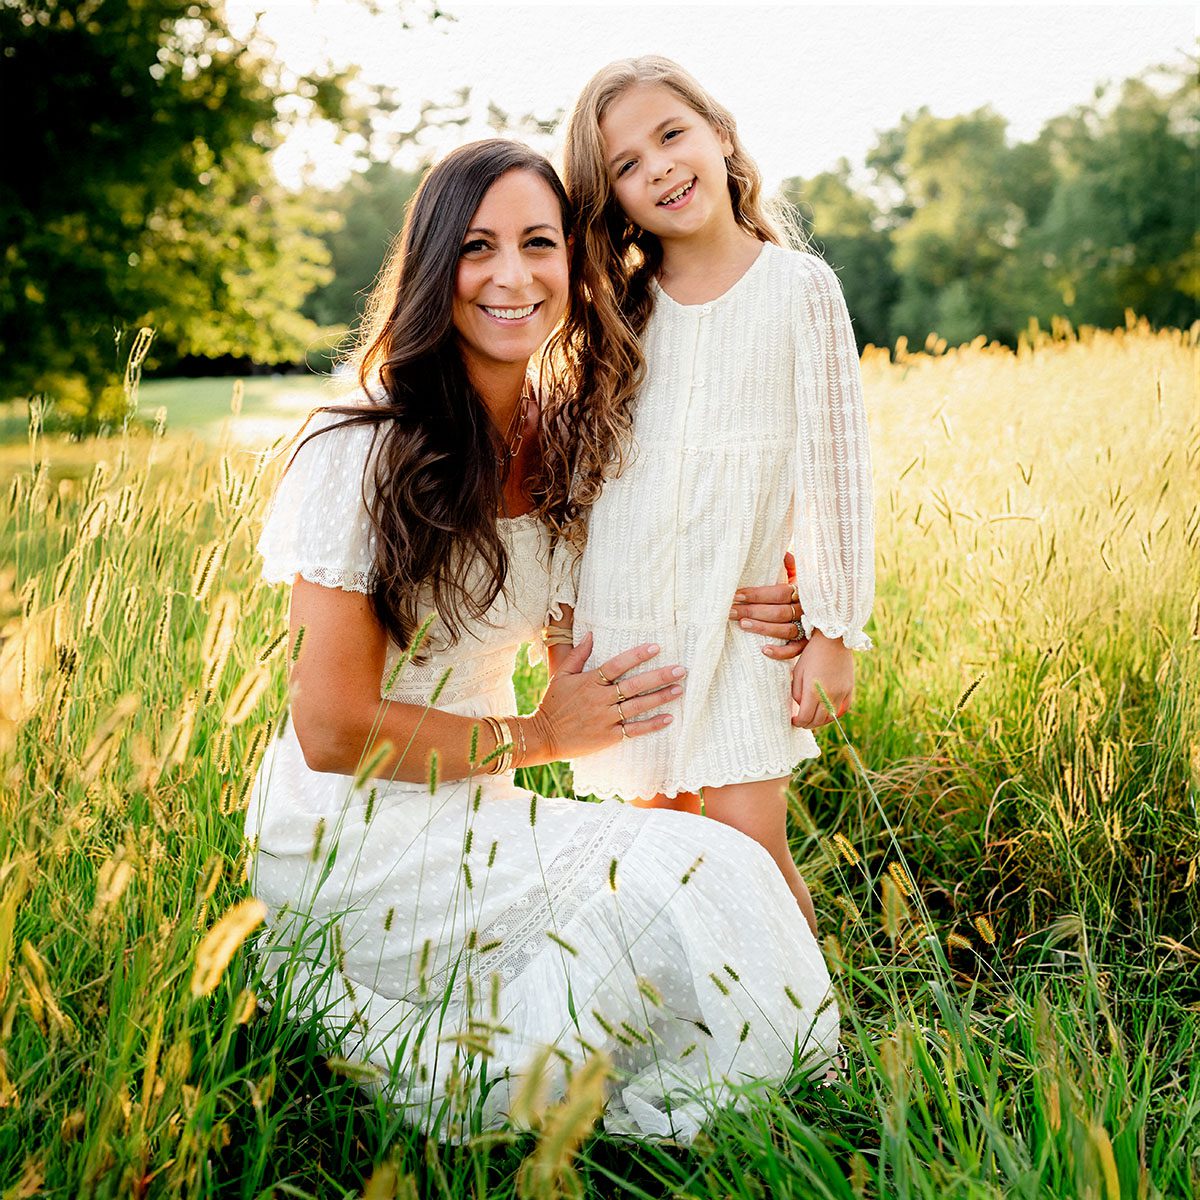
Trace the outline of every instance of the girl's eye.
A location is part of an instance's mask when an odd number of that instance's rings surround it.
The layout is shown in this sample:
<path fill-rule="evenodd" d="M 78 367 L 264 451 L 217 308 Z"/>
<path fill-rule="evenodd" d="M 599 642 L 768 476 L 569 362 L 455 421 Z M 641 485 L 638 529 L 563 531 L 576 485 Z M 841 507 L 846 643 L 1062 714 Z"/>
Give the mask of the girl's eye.
<path fill-rule="evenodd" d="M 629 169 L 634 165 L 633 160 L 629 160 L 621 165 L 616 172 L 618 178 L 622 176 Z"/>
<path fill-rule="evenodd" d="M 664 136 L 663 141 L 674 138 L 680 135 L 684 132 L 682 129 L 675 129 L 673 130 L 669 130 Z"/>

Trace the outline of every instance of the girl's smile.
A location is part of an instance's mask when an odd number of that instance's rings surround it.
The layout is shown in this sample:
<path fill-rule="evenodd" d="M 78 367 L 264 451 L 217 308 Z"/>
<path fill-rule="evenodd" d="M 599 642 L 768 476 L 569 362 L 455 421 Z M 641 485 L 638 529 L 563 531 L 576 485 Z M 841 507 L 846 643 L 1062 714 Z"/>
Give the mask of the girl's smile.
<path fill-rule="evenodd" d="M 733 222 L 725 157 L 733 151 L 732 141 L 668 88 L 658 84 L 633 86 L 613 101 L 600 122 L 611 187 L 618 203 L 633 223 L 665 240 L 689 237 Z"/>

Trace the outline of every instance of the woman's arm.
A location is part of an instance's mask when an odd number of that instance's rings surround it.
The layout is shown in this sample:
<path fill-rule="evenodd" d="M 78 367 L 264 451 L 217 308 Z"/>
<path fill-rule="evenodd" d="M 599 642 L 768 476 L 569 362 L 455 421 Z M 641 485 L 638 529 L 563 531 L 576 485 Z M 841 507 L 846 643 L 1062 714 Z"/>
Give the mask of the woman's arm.
<path fill-rule="evenodd" d="M 422 706 L 380 700 L 387 639 L 367 596 L 314 584 L 297 576 L 291 592 L 290 645 L 303 627 L 301 649 L 289 682 L 293 726 L 307 765 L 315 771 L 353 775 L 388 742 L 391 746 L 372 770 L 373 777 L 419 782 L 429 778 L 431 752 L 438 751 L 438 778 L 450 780 L 488 772 L 477 764 L 496 748 L 495 738 L 484 721 Z M 626 737 L 643 736 L 666 727 L 672 716 L 653 711 L 679 697 L 683 668 L 664 667 L 623 680 L 625 673 L 655 657 L 659 647 L 643 646 L 614 657 L 601 667 L 609 680 L 622 680 L 626 699 L 618 706 L 617 688 L 604 683 L 597 671 L 581 672 L 592 647 L 589 636 L 568 653 L 535 714 L 521 718 L 498 712 L 524 735 L 526 752 L 514 754 L 514 766 L 527 766 L 588 754 Z M 478 726 L 476 763 L 471 762 L 470 749 L 474 729 Z M 631 720 L 622 732 L 622 718 Z"/>

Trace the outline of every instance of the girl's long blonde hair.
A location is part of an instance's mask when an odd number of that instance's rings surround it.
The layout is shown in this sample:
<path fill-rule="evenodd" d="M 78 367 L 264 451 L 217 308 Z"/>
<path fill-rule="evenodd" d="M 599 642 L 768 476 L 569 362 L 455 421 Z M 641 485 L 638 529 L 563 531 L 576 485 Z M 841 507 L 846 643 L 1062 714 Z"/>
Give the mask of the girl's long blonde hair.
<path fill-rule="evenodd" d="M 572 309 L 558 339 L 560 350 L 570 350 L 578 386 L 564 395 L 559 407 L 548 410 L 544 439 L 547 472 L 540 507 L 558 533 L 581 546 L 586 511 L 597 498 L 605 478 L 621 473 L 629 450 L 633 401 L 642 381 L 644 362 L 639 341 L 653 309 L 651 282 L 663 263 L 660 239 L 631 223 L 614 198 L 600 124 L 612 104 L 629 89 L 641 85 L 664 85 L 733 144 L 726 163 L 733 214 L 738 225 L 760 240 L 788 246 L 798 241 L 784 210 L 763 200 L 761 174 L 741 143 L 733 116 L 678 64 L 660 55 L 614 61 L 599 71 L 582 90 L 568 123 L 564 156 L 564 178 L 573 211 L 572 276 L 584 302 Z"/>

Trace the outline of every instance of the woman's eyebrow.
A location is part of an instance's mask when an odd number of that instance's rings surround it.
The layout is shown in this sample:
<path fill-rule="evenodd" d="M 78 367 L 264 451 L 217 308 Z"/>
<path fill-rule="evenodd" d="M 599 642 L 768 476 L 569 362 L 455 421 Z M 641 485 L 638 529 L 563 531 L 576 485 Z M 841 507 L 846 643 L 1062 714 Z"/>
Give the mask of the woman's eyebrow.
<path fill-rule="evenodd" d="M 547 229 L 557 233 L 558 227 L 549 223 L 541 223 L 526 227 L 522 232 L 521 236 L 526 236 L 535 231 L 541 229 Z M 465 232 L 468 234 L 480 234 L 490 237 L 495 237 L 498 235 L 493 230 L 481 227 L 471 227 Z"/>
<path fill-rule="evenodd" d="M 657 125 L 651 132 L 652 137 L 658 135 L 669 126 L 678 123 L 684 119 L 679 116 L 671 116 Z M 615 166 L 618 161 L 624 158 L 631 156 L 631 152 L 623 150 L 612 157 L 609 161 L 608 165 L 609 169 Z"/>

